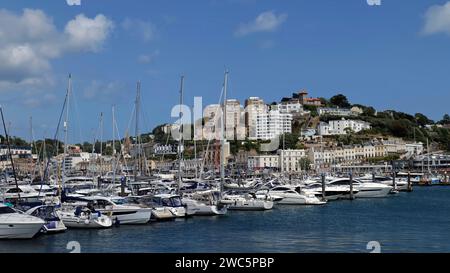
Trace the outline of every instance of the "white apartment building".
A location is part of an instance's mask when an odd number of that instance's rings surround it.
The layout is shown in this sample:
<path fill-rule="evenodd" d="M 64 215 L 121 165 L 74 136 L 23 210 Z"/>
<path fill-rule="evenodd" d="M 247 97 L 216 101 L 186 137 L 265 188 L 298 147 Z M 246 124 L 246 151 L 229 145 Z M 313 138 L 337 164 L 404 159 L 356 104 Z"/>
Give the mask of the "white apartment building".
<path fill-rule="evenodd" d="M 203 127 L 203 139 L 211 140 L 216 139 L 221 139 L 221 130 L 220 132 L 221 125 L 221 121 L 222 109 L 221 105 L 217 104 L 213 104 L 206 106 L 203 112 L 203 117 L 205 121 L 205 123 Z"/>
<path fill-rule="evenodd" d="M 32 153 L 31 148 L 29 147 L 11 147 L 11 155 L 14 157 L 31 155 Z M 5 145 L 0 145 L 0 156 L 8 155 L 8 147 Z"/>
<path fill-rule="evenodd" d="M 247 129 L 247 135 L 249 139 L 257 139 L 257 132 L 263 130 L 267 130 L 267 127 L 264 125 L 268 122 L 263 119 L 265 118 L 267 119 L 268 106 L 264 102 L 263 100 L 258 97 L 249 97 L 245 102 L 245 126 Z M 260 120 L 259 129 L 258 126 L 258 119 Z"/>
<path fill-rule="evenodd" d="M 241 140 L 245 139 L 245 119 L 244 110 L 239 101 L 235 99 L 228 99 L 226 102 L 225 112 L 226 112 L 225 120 L 226 134 L 226 139 L 236 139 Z"/>
<path fill-rule="evenodd" d="M 279 104 L 278 105 L 278 109 L 279 109 L 281 113 L 303 113 L 304 111 L 303 105 L 302 105 L 298 99 L 296 99 L 292 100 L 284 101 Z"/>
<path fill-rule="evenodd" d="M 279 167 L 279 156 L 277 155 L 258 155 L 254 156 L 249 156 L 248 159 L 248 168 L 249 170 L 268 169 L 268 168 L 273 169 L 278 169 Z"/>
<path fill-rule="evenodd" d="M 413 155 L 419 155 L 424 153 L 424 144 L 420 142 L 416 143 L 406 143 L 405 145 L 405 149 L 408 154 Z"/>
<path fill-rule="evenodd" d="M 286 113 L 281 113 L 278 109 L 268 111 L 267 113 L 260 113 L 256 115 L 256 135 L 253 137 L 249 137 L 250 139 L 269 140 L 277 137 L 283 134 L 292 132 L 292 118 L 293 120 L 292 114 Z"/>
<path fill-rule="evenodd" d="M 91 159 L 95 159 L 99 157 L 99 155 L 86 152 L 80 152 L 82 153 L 78 153 L 69 155 L 64 159 L 64 155 L 60 155 L 60 156 L 59 160 L 64 164 L 63 167 L 66 172 L 69 172 L 75 170 L 79 170 L 80 164 L 83 163 L 88 163 Z"/>
<path fill-rule="evenodd" d="M 402 139 L 398 138 L 389 138 L 389 139 L 381 141 L 384 146 L 385 146 L 388 153 L 405 153 L 406 151 L 406 144 Z"/>
<path fill-rule="evenodd" d="M 321 122 L 318 126 L 318 134 L 323 136 L 332 135 L 343 135 L 347 134 L 347 130 L 345 129 L 349 129 L 355 132 L 359 132 L 366 129 L 370 129 L 371 127 L 370 123 L 358 120 L 350 120 L 343 119 L 339 120 L 333 120 L 328 122 L 330 123 Z"/>

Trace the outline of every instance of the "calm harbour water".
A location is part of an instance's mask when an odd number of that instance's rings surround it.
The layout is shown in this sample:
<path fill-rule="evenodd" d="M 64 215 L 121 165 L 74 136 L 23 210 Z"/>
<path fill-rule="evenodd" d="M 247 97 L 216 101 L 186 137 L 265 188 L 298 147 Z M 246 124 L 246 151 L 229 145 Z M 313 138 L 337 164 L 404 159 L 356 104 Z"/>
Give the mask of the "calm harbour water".
<path fill-rule="evenodd" d="M 422 188 L 416 187 L 412 193 L 403 193 L 383 199 L 360 199 L 353 201 L 343 201 L 331 202 L 324 206 L 312 207 L 290 206 L 276 206 L 274 210 L 263 212 L 231 212 L 225 217 L 197 217 L 169 222 L 152 223 L 142 226 L 125 226 L 104 230 L 69 230 L 65 233 L 54 235 L 44 235 L 28 241 L 0 241 L 0 252 L 51 252 L 55 253 L 70 252 L 66 248 L 68 241 L 78 241 L 81 246 L 81 252 L 149 252 L 153 253 L 180 252 L 196 253 L 201 252 L 227 253 L 252 252 L 287 252 L 291 253 L 306 252 L 370 252 L 366 248 L 368 241 L 378 241 L 381 245 L 381 252 L 450 252 L 450 187 L 434 187 Z"/>

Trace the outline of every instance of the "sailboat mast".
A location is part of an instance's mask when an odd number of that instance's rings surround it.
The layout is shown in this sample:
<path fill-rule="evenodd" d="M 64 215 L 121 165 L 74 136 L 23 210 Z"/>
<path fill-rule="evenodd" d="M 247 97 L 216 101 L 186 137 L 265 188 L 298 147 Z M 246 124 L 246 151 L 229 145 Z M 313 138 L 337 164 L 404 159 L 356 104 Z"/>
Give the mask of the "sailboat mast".
<path fill-rule="evenodd" d="M 70 73 L 69 75 L 69 79 L 68 83 L 67 96 L 66 111 L 66 115 L 64 123 L 64 154 L 63 161 L 62 184 L 64 189 L 66 174 L 66 159 L 68 152 L 68 144 L 67 146 L 68 140 L 68 127 L 69 111 L 69 107 L 70 97 L 72 86 L 72 78 Z"/>
<path fill-rule="evenodd" d="M 100 117 L 100 175 L 103 175 L 102 163 L 103 149 L 103 112 L 101 112 Z"/>
<path fill-rule="evenodd" d="M 14 162 L 11 151 L 10 142 L 7 128 L 5 123 L 2 106 L 0 106 L 0 111 L 3 125 L 5 134 L 5 138 L 7 143 L 8 152 L 10 160 L 12 166 L 15 183 L 16 188 L 18 191 L 17 190 L 18 196 L 19 201 L 20 199 L 20 192 L 19 190 L 16 172 Z"/>
<path fill-rule="evenodd" d="M 114 184 L 116 179 L 116 159 L 115 140 L 115 105 L 113 105 L 112 108 L 112 165 L 113 175 L 113 179 L 112 183 Z"/>
<path fill-rule="evenodd" d="M 30 115 L 30 140 L 31 156 L 29 162 L 30 169 L 32 173 L 31 174 L 31 179 L 33 182 L 34 178 L 35 172 L 35 167 L 31 166 L 33 165 L 33 156 L 32 158 L 34 142 L 33 133 L 33 125 L 32 118 Z M 38 160 L 39 162 L 39 159 Z"/>
<path fill-rule="evenodd" d="M 141 84 L 139 80 L 137 83 L 137 88 L 135 106 L 135 122 L 136 120 L 135 129 L 135 133 L 136 141 L 135 146 L 136 144 L 135 156 L 134 173 L 134 177 L 135 181 L 137 180 L 137 176 L 138 168 L 140 172 L 140 147 L 139 126 L 139 114 L 140 108 L 139 110 L 140 102 L 140 92 Z"/>
<path fill-rule="evenodd" d="M 222 196 L 223 191 L 223 187 L 225 180 L 225 153 L 224 155 L 225 148 L 224 150 L 225 142 L 225 119 L 226 111 L 225 113 L 226 99 L 228 80 L 228 71 L 226 71 L 225 74 L 224 78 L 223 91 L 224 89 L 222 107 L 223 111 L 222 113 L 221 132 L 221 136 L 220 165 L 220 174 L 221 178 L 220 189 L 220 199 Z"/>
<path fill-rule="evenodd" d="M 179 120 L 179 134 L 178 155 L 178 190 L 179 192 L 182 186 L 182 179 L 181 175 L 182 171 L 182 166 L 181 168 L 183 153 L 182 154 L 183 138 L 183 132 L 182 111 L 183 102 L 184 82 L 184 76 L 181 76 L 180 85 L 180 99 Z"/>
<path fill-rule="evenodd" d="M 430 168 L 430 154 L 429 145 L 429 141 L 427 137 L 427 167 L 429 175 L 431 173 Z"/>

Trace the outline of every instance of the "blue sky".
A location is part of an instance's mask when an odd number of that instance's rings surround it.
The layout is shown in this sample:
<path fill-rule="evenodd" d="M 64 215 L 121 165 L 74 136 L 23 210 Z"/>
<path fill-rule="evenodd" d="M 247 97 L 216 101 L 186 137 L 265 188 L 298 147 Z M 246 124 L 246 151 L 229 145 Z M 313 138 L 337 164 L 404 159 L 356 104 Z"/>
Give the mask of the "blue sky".
<path fill-rule="evenodd" d="M 133 109 L 136 80 L 142 81 L 143 113 L 142 130 L 146 131 L 161 123 L 174 121 L 170 116 L 171 109 L 178 101 L 179 78 L 182 73 L 186 76 L 185 93 L 186 104 L 193 105 L 193 96 L 202 96 L 204 104 L 217 103 L 225 67 L 230 70 L 229 96 L 243 101 L 250 96 L 260 96 L 270 103 L 305 87 L 312 96 L 329 97 L 338 93 L 345 93 L 352 102 L 371 105 L 380 110 L 394 109 L 411 113 L 422 112 L 437 120 L 450 111 L 450 1 L 427 0 L 405 1 L 382 0 L 382 6 L 368 6 L 365 0 L 336 1 L 332 0 L 198 0 L 194 1 L 170 0 L 81 0 L 81 6 L 68 6 L 65 0 L 7 0 L 1 2 L 0 47 L 0 102 L 11 125 L 11 134 L 29 138 L 29 116 L 33 117 L 35 139 L 53 135 L 64 96 L 69 72 L 73 74 L 74 96 L 71 105 L 71 142 L 93 139 L 98 127 L 100 111 L 105 113 L 105 138 L 111 137 L 111 106 L 116 104 L 117 120 L 122 135 L 126 132 Z"/>

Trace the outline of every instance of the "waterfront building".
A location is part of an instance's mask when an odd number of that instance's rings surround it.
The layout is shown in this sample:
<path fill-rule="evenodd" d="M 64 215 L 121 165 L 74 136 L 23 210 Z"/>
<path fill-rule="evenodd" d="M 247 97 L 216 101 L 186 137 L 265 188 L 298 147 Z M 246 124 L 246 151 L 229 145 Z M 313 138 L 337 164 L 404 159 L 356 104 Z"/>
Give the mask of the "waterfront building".
<path fill-rule="evenodd" d="M 391 137 L 391 138 L 381 140 L 381 142 L 386 148 L 387 153 L 392 154 L 405 154 L 408 156 L 412 156 L 419 155 L 424 153 L 424 144 L 420 142 L 412 142 L 408 143 L 403 140 L 404 139 Z"/>
<path fill-rule="evenodd" d="M 279 168 L 279 156 L 277 155 L 257 155 L 255 156 L 249 156 L 248 159 L 248 169 L 250 170 L 254 170 L 271 169 L 278 170 Z"/>
<path fill-rule="evenodd" d="M 177 148 L 170 144 L 167 145 L 157 144 L 153 146 L 153 154 L 156 155 L 170 155 L 177 154 Z"/>
<path fill-rule="evenodd" d="M 70 172 L 72 171 L 79 170 L 81 167 L 81 163 L 88 163 L 91 158 L 95 158 L 95 156 L 90 153 L 85 152 L 81 152 L 79 153 L 75 153 L 71 154 L 64 159 L 64 156 L 62 160 L 63 164 L 64 163 L 63 167 L 66 172 Z"/>
<path fill-rule="evenodd" d="M 210 144 L 208 148 L 204 147 L 203 148 L 203 157 L 205 160 L 205 167 L 209 168 L 210 169 L 215 169 L 219 170 L 220 166 L 221 152 L 221 145 L 220 141 L 214 141 L 216 142 Z M 228 165 L 228 160 L 230 157 L 230 144 L 227 140 L 226 142 L 225 140 L 224 151 L 225 163 L 224 161 L 225 166 Z"/>
<path fill-rule="evenodd" d="M 307 151 L 303 149 L 290 149 L 286 150 L 278 150 L 277 153 L 279 157 L 280 165 L 279 167 L 282 172 L 292 173 L 301 172 L 301 170 L 306 168 L 306 166 L 301 166 L 302 159 L 306 159 L 307 157 Z"/>
<path fill-rule="evenodd" d="M 239 169 L 247 169 L 248 167 L 248 161 L 249 157 L 255 156 L 259 154 L 256 152 L 257 151 L 253 149 L 249 151 L 243 150 L 239 150 L 235 156 L 234 159 L 236 168 Z"/>
<path fill-rule="evenodd" d="M 387 154 L 385 147 L 382 145 L 365 144 L 363 145 L 356 145 L 352 146 L 350 145 L 341 147 L 331 148 L 312 147 L 308 149 L 308 157 L 313 165 L 317 168 L 320 167 L 330 167 L 336 164 L 344 163 L 347 164 L 355 164 L 364 162 L 372 158 L 378 158 L 385 157 Z"/>
<path fill-rule="evenodd" d="M 415 142 L 413 143 L 406 143 L 405 146 L 405 150 L 407 154 L 412 156 L 417 155 L 423 154 L 424 150 L 424 144 L 420 142 L 416 143 Z"/>
<path fill-rule="evenodd" d="M 12 146 L 11 149 L 11 154 L 13 158 L 24 158 L 29 157 L 33 154 L 32 153 L 31 147 L 24 147 Z M 9 154 L 8 151 L 8 147 L 5 145 L 0 145 L 0 157 L 3 157 Z"/>

